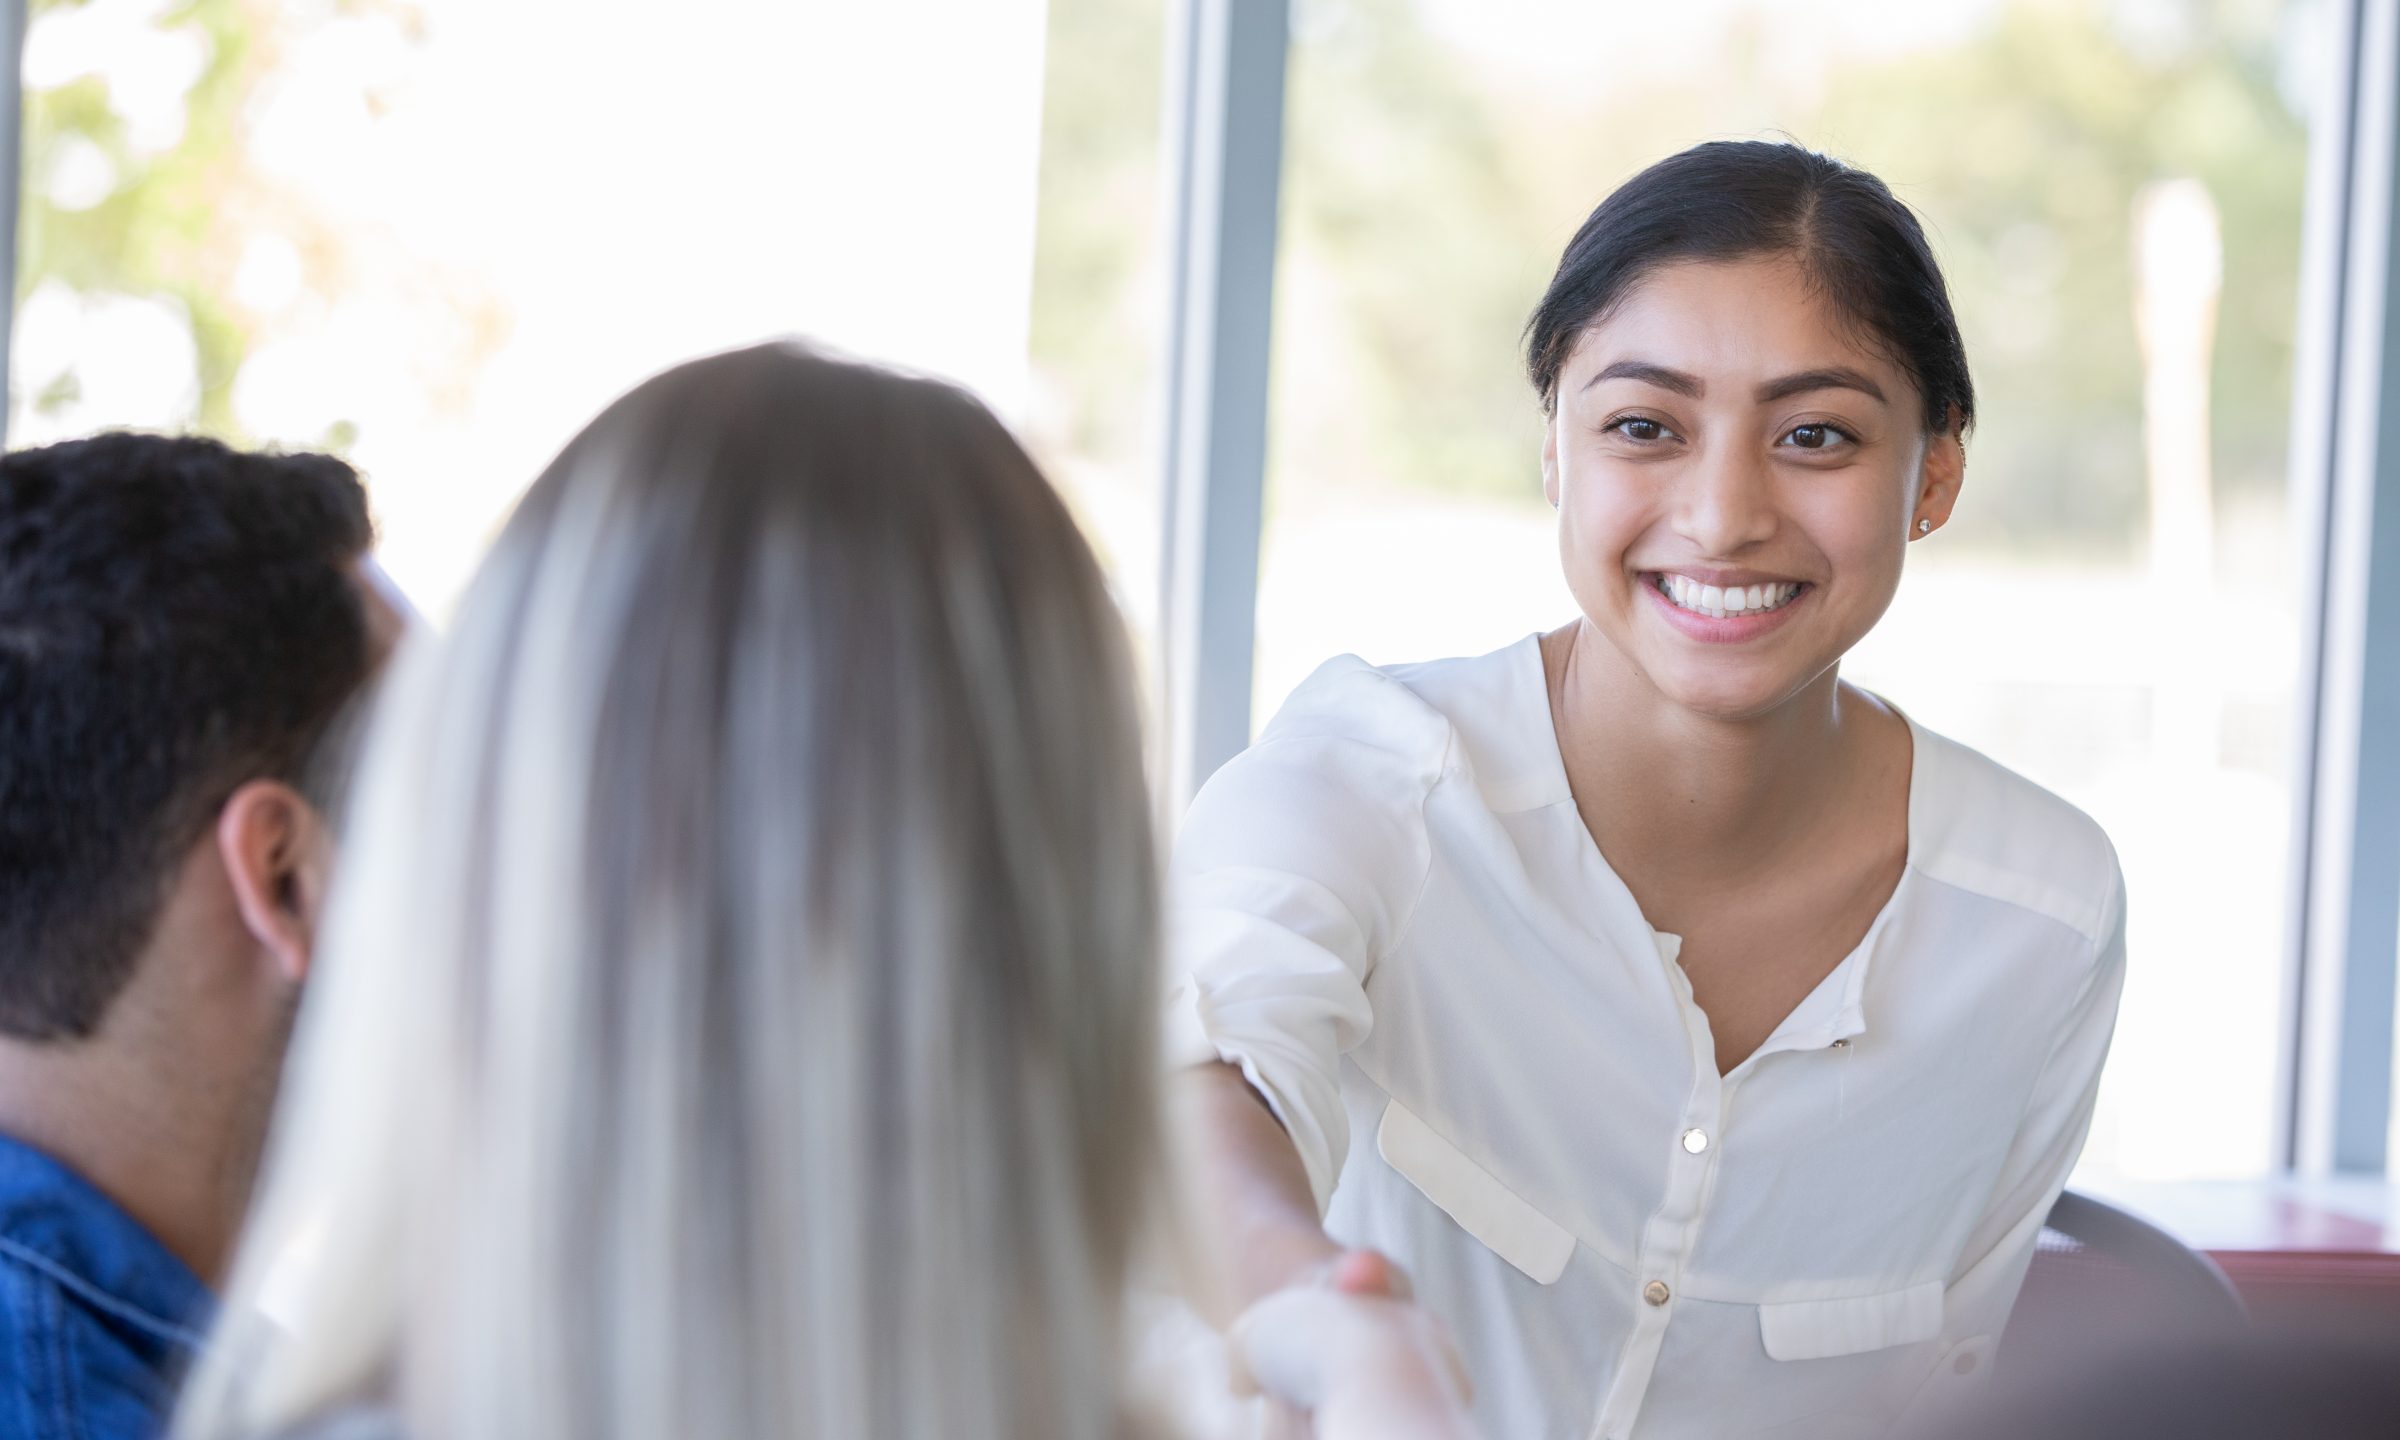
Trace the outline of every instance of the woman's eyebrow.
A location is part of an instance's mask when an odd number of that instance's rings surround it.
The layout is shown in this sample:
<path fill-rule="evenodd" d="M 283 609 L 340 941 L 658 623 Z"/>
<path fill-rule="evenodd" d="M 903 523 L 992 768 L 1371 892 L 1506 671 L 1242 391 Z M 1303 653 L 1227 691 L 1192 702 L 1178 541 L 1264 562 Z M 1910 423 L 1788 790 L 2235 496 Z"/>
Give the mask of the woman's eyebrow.
<path fill-rule="evenodd" d="M 1862 393 L 1880 402 L 1886 398 L 1879 386 L 1862 373 L 1844 366 L 1809 370 L 1785 376 L 1761 385 L 1755 394 L 1758 403 L 1769 403 L 1812 391 L 1828 389 L 1848 389 Z"/>
<path fill-rule="evenodd" d="M 1598 372 L 1581 388 L 1586 390 L 1603 381 L 1615 379 L 1629 379 L 1648 384 L 1693 398 L 1699 398 L 1704 394 L 1705 386 L 1698 376 L 1649 362 L 1630 359 L 1615 361 Z"/>

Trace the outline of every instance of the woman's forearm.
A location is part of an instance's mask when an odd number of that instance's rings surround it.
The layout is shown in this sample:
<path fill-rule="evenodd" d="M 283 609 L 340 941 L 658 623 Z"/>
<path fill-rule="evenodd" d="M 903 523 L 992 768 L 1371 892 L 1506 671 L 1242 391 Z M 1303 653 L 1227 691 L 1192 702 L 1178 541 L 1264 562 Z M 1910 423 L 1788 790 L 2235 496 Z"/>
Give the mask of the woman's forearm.
<path fill-rule="evenodd" d="M 1170 1087 L 1177 1120 L 1193 1151 L 1191 1212 L 1201 1228 L 1202 1276 L 1187 1299 L 1220 1330 L 1256 1301 L 1329 1264 L 1342 1250 L 1324 1231 L 1300 1155 L 1272 1112 L 1238 1069 L 1219 1062 L 1180 1073 Z"/>

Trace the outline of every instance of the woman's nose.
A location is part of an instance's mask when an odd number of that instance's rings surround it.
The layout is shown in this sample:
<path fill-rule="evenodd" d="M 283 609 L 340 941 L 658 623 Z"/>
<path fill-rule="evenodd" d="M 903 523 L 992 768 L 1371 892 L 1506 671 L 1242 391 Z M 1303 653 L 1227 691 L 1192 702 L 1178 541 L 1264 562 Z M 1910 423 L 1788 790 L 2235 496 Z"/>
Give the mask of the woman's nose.
<path fill-rule="evenodd" d="M 1779 522 L 1770 476 L 1763 460 L 1737 449 L 1702 458 L 1687 471 L 1676 514 L 1676 529 L 1705 554 L 1727 556 L 1772 537 Z"/>

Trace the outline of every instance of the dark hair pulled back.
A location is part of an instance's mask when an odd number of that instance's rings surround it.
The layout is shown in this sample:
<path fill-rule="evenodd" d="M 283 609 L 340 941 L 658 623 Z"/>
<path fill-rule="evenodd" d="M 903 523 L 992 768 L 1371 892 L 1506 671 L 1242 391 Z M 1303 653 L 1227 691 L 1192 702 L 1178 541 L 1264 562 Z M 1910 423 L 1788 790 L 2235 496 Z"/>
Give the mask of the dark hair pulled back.
<path fill-rule="evenodd" d="M 1602 201 L 1572 238 L 1526 330 L 1528 372 L 1546 413 L 1554 411 L 1561 369 L 1583 330 L 1605 318 L 1637 282 L 1662 265 L 1686 261 L 1726 261 L 1762 255 L 1789 255 L 1798 261 L 1820 293 L 1908 373 L 1922 392 L 1926 429 L 1946 432 L 1955 418 L 1961 433 L 1974 421 L 1974 397 L 1964 347 L 1945 283 L 1917 218 L 1876 176 L 1795 144 L 1769 141 L 1720 141 L 1700 144 L 1649 166 Z"/>

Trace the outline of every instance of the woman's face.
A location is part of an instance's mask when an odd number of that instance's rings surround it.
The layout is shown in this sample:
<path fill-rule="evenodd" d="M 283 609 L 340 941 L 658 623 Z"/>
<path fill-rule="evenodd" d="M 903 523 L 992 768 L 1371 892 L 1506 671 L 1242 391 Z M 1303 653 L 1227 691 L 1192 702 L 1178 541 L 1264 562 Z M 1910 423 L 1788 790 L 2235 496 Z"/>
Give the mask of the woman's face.
<path fill-rule="evenodd" d="M 1830 669 L 1879 619 L 1895 594 L 1906 544 L 1922 519 L 1944 524 L 1962 478 L 1963 452 L 1955 430 L 1928 435 L 1918 386 L 1822 300 L 1793 260 L 1774 258 L 1666 265 L 1637 284 L 1605 321 L 1586 330 L 1563 368 L 1544 451 L 1545 489 L 1560 513 L 1560 544 L 1567 578 L 1585 616 L 1671 702 L 1712 717 L 1740 720 L 1770 712 Z"/>

